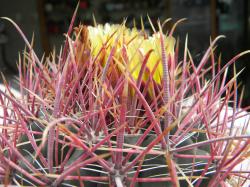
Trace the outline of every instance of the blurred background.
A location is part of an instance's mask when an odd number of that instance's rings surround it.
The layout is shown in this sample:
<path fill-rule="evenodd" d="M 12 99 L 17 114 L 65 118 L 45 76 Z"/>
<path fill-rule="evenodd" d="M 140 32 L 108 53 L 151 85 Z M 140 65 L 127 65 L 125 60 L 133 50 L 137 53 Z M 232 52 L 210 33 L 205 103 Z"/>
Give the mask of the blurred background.
<path fill-rule="evenodd" d="M 76 25 L 80 23 L 87 24 L 93 24 L 93 13 L 98 23 L 121 23 L 126 16 L 127 20 L 127 26 L 133 26 L 135 20 L 139 28 L 141 17 L 144 21 L 146 30 L 150 28 L 147 16 L 148 14 L 154 24 L 160 19 L 162 21 L 170 17 L 175 21 L 181 18 L 187 18 L 188 20 L 178 26 L 175 36 L 180 38 L 182 47 L 187 32 L 189 36 L 189 48 L 197 64 L 208 47 L 210 39 L 222 34 L 227 37 L 218 43 L 218 47 L 222 54 L 223 63 L 225 63 L 236 54 L 244 50 L 250 49 L 250 4 L 249 0 L 142 0 L 138 1 L 132 0 L 80 0 L 80 4 L 76 22 Z M 44 52 L 47 54 L 53 49 L 59 50 L 64 41 L 63 33 L 67 31 L 70 21 L 78 0 L 27 0 L 23 1 L 17 0 L 0 0 L 0 16 L 4 16 L 12 18 L 21 28 L 31 42 L 33 33 L 35 38 L 34 49 L 40 58 Z M 10 23 L 0 20 L 0 70 L 7 76 L 15 75 L 16 71 L 16 63 L 18 59 L 18 52 L 22 53 L 25 46 L 23 41 L 18 33 Z M 239 79 L 246 87 L 244 105 L 250 105 L 250 84 L 248 72 L 250 71 L 250 54 L 241 59 L 237 64 L 238 71 L 246 66 L 246 68 Z M 181 54 L 184 52 L 180 49 Z"/>

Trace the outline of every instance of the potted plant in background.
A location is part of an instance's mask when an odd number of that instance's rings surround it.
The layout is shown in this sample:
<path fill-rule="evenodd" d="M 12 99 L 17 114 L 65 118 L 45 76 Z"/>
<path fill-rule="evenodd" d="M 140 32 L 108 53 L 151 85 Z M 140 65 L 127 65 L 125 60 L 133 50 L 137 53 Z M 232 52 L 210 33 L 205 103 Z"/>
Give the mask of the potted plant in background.
<path fill-rule="evenodd" d="M 2 184 L 7 185 L 13 184 L 19 186 L 165 186 L 243 186 L 249 184 L 249 164 L 241 164 L 248 162 L 250 137 L 248 108 L 241 109 L 243 91 L 239 92 L 236 69 L 234 65 L 241 56 L 250 51 L 242 52 L 221 67 L 221 58 L 215 55 L 217 38 L 212 42 L 198 65 L 195 65 L 188 47 L 188 37 L 186 38 L 184 51 L 179 51 L 178 43 L 173 35 L 177 22 L 167 34 L 163 33 L 162 29 L 168 20 L 156 28 L 152 25 L 152 35 L 146 33 L 144 29 L 126 28 L 125 23 L 118 25 L 101 25 L 87 26 L 81 25 L 73 28 L 75 13 L 65 39 L 65 44 L 59 54 L 52 52 L 48 58 L 39 59 L 19 27 L 10 18 L 2 18 L 9 20 L 15 26 L 27 45 L 27 49 L 20 58 L 18 66 L 19 74 L 18 82 L 20 95 L 16 96 L 6 82 L 0 94 L 2 113 L 0 140 L 1 145 L 0 158 L 0 179 Z M 227 82 L 229 66 L 234 68 L 234 75 Z"/>

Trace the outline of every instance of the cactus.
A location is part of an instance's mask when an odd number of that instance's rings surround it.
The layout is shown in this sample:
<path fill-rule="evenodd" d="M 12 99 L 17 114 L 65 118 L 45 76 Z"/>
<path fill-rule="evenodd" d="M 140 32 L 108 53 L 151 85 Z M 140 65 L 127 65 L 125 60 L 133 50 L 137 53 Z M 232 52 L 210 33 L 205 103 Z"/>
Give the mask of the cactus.
<path fill-rule="evenodd" d="M 124 25 L 101 25 L 87 26 L 83 25 L 73 28 L 73 19 L 66 37 L 65 44 L 59 54 L 53 53 L 47 58 L 39 59 L 20 28 L 10 18 L 3 18 L 11 21 L 26 42 L 27 49 L 20 58 L 18 66 L 19 73 L 18 82 L 20 95 L 16 97 L 6 82 L 4 90 L 0 90 L 0 98 L 3 116 L 1 116 L 0 137 L 1 148 L 0 155 L 0 180 L 3 185 L 34 186 L 118 186 L 142 186 L 211 186 L 246 185 L 249 180 L 249 169 L 241 170 L 240 164 L 248 160 L 250 139 L 248 107 L 240 110 L 243 92 L 239 94 L 237 78 L 239 74 L 235 71 L 230 80 L 226 81 L 228 68 L 234 66 L 238 59 L 250 51 L 239 53 L 233 59 L 221 66 L 221 58 L 216 56 L 216 43 L 221 37 L 216 38 L 210 45 L 197 67 L 188 48 L 188 38 L 186 38 L 183 55 L 179 55 L 178 44 L 173 35 L 177 22 L 168 34 L 163 33 L 160 21 L 157 28 L 152 29 L 152 35 L 135 28 L 129 29 Z"/>

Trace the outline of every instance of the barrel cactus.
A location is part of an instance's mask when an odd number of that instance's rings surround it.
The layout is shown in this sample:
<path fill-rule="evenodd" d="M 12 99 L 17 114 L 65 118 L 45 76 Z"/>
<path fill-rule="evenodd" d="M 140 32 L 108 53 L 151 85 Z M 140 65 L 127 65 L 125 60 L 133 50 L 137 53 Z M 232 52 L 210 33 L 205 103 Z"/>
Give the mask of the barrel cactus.
<path fill-rule="evenodd" d="M 97 25 L 92 26 L 80 25 L 73 29 L 73 19 L 66 37 L 64 46 L 58 53 L 52 52 L 50 56 L 39 59 L 20 28 L 10 18 L 3 18 L 12 22 L 26 42 L 27 49 L 19 60 L 18 94 L 14 94 L 6 82 L 4 88 L 0 90 L 1 111 L 0 140 L 1 145 L 0 160 L 0 184 L 23 186 L 89 186 L 93 187 L 112 186 L 136 186 L 140 187 L 159 186 L 244 186 L 249 182 L 249 167 L 242 167 L 242 163 L 248 162 L 250 137 L 248 108 L 241 109 L 243 91 L 239 92 L 237 78 L 238 74 L 235 70 L 232 78 L 228 78 L 228 67 L 236 69 L 234 65 L 241 56 L 249 52 L 241 52 L 223 66 L 216 52 L 216 43 L 222 36 L 212 41 L 200 62 L 196 65 L 188 48 L 188 36 L 185 41 L 184 51 L 179 51 L 178 43 L 173 34 L 178 21 L 167 34 L 163 32 L 163 24 L 159 22 L 157 27 L 152 26 L 152 34 L 136 28 L 127 28 L 125 22 L 120 25 Z"/>

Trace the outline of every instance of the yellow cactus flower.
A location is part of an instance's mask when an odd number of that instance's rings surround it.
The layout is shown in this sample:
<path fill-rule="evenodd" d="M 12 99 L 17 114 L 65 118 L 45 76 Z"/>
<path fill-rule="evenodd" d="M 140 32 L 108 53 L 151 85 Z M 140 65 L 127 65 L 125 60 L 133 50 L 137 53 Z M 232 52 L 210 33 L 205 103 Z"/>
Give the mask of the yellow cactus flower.
<path fill-rule="evenodd" d="M 125 47 L 126 49 L 129 62 L 128 63 L 129 70 L 135 80 L 137 79 L 139 74 L 144 56 L 151 50 L 152 50 L 150 55 L 146 66 L 151 74 L 154 67 L 161 59 L 161 55 L 160 34 L 155 32 L 152 36 L 146 36 L 140 31 L 135 28 L 131 29 L 127 28 L 123 25 L 116 25 L 104 24 L 106 25 L 88 26 L 87 28 L 88 36 L 88 40 L 90 47 L 91 53 L 94 58 L 97 57 L 102 64 L 104 65 L 110 53 L 113 46 L 116 45 L 114 56 L 114 58 L 118 59 L 122 59 L 122 48 Z M 168 57 L 172 56 L 173 58 L 174 53 L 175 39 L 171 36 L 164 36 L 165 46 L 166 53 Z M 154 81 L 160 85 L 163 73 L 162 63 L 158 63 L 158 66 L 153 76 Z M 144 72 L 143 79 L 145 80 L 148 78 Z"/>

